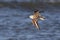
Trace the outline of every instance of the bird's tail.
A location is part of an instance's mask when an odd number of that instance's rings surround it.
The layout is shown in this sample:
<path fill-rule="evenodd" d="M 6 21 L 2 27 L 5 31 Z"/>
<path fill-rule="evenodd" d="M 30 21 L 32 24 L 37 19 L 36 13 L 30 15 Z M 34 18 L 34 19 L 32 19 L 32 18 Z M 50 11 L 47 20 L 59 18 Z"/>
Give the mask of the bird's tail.
<path fill-rule="evenodd" d="M 38 30 L 40 30 L 40 28 L 37 22 L 35 22 L 35 25 Z"/>
<path fill-rule="evenodd" d="M 37 21 L 36 20 L 32 20 L 33 25 L 39 30 L 40 30 L 40 28 Z"/>

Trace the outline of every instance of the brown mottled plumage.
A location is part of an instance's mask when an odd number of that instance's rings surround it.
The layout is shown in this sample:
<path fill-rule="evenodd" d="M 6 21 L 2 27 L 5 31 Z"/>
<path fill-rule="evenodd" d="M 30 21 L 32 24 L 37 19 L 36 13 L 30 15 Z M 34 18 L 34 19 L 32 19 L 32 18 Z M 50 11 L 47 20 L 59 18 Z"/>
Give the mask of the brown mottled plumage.
<path fill-rule="evenodd" d="M 29 17 L 33 20 L 32 21 L 33 25 L 39 30 L 40 28 L 38 24 L 38 19 L 44 20 L 44 17 L 40 15 L 39 11 L 38 10 L 34 11 L 34 14 Z"/>
<path fill-rule="evenodd" d="M 41 29 L 40 28 L 38 24 L 38 19 L 40 16 L 38 9 L 37 11 L 34 11 L 32 22 L 34 26 L 35 25 L 37 29 Z"/>

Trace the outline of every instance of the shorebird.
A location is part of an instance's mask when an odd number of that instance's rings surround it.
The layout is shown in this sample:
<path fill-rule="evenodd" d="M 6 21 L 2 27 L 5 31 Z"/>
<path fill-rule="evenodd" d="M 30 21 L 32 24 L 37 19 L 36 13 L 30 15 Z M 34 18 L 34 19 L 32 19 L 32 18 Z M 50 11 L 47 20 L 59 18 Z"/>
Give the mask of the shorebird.
<path fill-rule="evenodd" d="M 32 19 L 32 23 L 39 31 L 40 28 L 38 24 L 38 20 L 41 19 L 39 20 L 44 20 L 45 18 L 44 17 L 40 15 L 39 10 L 35 10 L 33 14 L 33 15 L 28 16 Z"/>

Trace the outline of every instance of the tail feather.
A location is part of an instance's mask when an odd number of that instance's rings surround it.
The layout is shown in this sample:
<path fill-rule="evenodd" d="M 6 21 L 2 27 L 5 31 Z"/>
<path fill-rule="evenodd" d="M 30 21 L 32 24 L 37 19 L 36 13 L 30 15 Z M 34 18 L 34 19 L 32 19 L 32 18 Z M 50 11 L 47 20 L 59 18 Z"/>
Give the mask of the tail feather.
<path fill-rule="evenodd" d="M 35 22 L 35 25 L 38 30 L 40 30 L 40 28 L 37 22 Z"/>
<path fill-rule="evenodd" d="M 36 20 L 32 20 L 33 25 L 39 30 L 40 28 L 37 21 Z"/>

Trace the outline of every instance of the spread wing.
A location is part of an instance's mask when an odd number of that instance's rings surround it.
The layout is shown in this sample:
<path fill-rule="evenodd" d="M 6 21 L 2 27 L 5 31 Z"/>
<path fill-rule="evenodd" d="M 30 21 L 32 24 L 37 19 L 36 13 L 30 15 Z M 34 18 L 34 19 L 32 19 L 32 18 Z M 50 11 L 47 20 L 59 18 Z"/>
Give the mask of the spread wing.
<path fill-rule="evenodd" d="M 32 14 L 31 16 L 30 14 L 29 18 L 34 19 Z"/>

